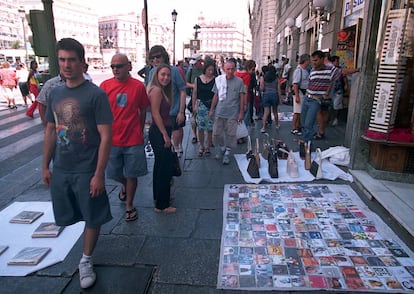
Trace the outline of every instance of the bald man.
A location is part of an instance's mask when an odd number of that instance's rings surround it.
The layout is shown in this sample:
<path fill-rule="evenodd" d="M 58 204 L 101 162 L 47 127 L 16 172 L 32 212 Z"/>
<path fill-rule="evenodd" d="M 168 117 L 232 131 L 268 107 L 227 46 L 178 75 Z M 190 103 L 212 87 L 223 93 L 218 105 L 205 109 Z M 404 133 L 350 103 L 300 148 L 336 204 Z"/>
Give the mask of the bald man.
<path fill-rule="evenodd" d="M 108 95 L 109 101 L 114 118 L 112 129 L 112 146 L 106 173 L 108 177 L 122 184 L 119 194 L 119 199 L 126 202 L 126 206 L 125 221 L 132 221 L 137 219 L 138 215 L 133 203 L 138 184 L 138 177 L 143 176 L 147 174 L 147 164 L 144 146 L 144 138 L 143 131 L 145 122 L 146 112 L 149 105 L 149 101 L 144 84 L 138 80 L 131 77 L 130 72 L 132 68 L 131 63 L 126 55 L 122 54 L 117 54 L 112 57 L 110 66 L 114 77 L 103 82 L 100 86 Z"/>

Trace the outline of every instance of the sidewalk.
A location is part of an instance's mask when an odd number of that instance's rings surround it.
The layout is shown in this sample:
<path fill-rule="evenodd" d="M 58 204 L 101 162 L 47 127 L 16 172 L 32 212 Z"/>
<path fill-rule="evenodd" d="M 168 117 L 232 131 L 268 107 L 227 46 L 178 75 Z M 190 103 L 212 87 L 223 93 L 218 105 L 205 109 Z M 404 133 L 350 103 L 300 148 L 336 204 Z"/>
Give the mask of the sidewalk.
<path fill-rule="evenodd" d="M 184 155 L 181 159 L 184 174 L 175 180 L 173 193 L 176 198 L 173 205 L 177 207 L 177 213 L 173 215 L 156 214 L 153 210 L 152 191 L 152 170 L 153 160 L 149 159 L 149 174 L 140 178 L 134 204 L 139 214 L 139 220 L 128 223 L 124 221 L 125 204 L 118 200 L 119 187 L 113 182 L 107 182 L 113 220 L 103 226 L 94 257 L 98 277 L 96 285 L 83 293 L 201 293 L 231 293 L 227 291 L 216 290 L 223 216 L 223 188 L 225 184 L 240 183 L 244 182 L 233 156 L 229 166 L 224 166 L 214 158 L 214 148 L 210 158 L 198 157 L 198 144 L 191 144 L 192 136 L 189 123 L 186 124 L 184 140 Z M 414 213 L 414 198 L 410 199 L 414 185 L 374 180 L 365 171 L 352 171 L 356 184 L 343 181 L 318 181 L 313 183 L 349 184 L 369 206 L 399 234 L 405 235 L 402 239 L 409 247 L 413 245 L 413 224 L 408 220 Z M 81 253 L 82 242 L 80 238 L 63 262 L 44 269 L 26 277 L 0 277 L 0 293 L 80 293 L 77 268 Z M 49 192 L 42 183 L 40 169 L 41 157 L 36 157 L 18 170 L 0 179 L 0 210 L 15 201 L 50 201 Z M 314 142 L 316 146 L 324 149 L 342 144 L 346 125 L 341 122 L 338 127 L 327 129 L 326 139 Z M 297 137 L 290 133 L 291 122 L 281 122 L 280 130 L 272 129 L 270 133 L 272 137 L 283 139 L 292 150 L 298 151 Z M 388 210 L 393 217 L 400 221 L 405 230 L 393 222 L 392 218 L 374 202 L 367 199 L 372 196 Z M 257 122 L 251 130 L 252 139 L 260 136 L 261 123 Z M 246 143 L 238 146 L 232 153 L 246 153 Z M 280 111 L 289 111 L 289 107 L 282 106 Z"/>

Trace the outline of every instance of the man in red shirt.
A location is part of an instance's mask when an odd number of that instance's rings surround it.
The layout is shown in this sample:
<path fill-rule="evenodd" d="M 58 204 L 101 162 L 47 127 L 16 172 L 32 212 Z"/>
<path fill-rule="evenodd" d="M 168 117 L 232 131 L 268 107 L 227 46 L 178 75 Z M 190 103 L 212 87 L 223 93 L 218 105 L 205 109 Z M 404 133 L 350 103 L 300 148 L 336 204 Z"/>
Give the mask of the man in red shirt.
<path fill-rule="evenodd" d="M 125 54 L 116 54 L 112 57 L 111 66 L 114 77 L 103 82 L 100 86 L 108 95 L 109 101 L 114 118 L 112 126 L 112 131 L 113 135 L 111 152 L 107 168 L 107 176 L 112 179 L 121 183 L 122 187 L 119 195 L 119 199 L 126 202 L 126 210 L 125 221 L 131 221 L 136 220 L 138 215 L 133 205 L 133 202 L 138 183 L 138 177 L 147 174 L 147 164 L 144 147 L 144 137 L 143 132 L 146 115 L 146 111 L 149 105 L 149 101 L 144 84 L 138 80 L 131 77 L 129 72 L 132 68 L 131 63 Z"/>
<path fill-rule="evenodd" d="M 245 112 L 245 116 L 244 121 L 247 126 L 254 124 L 253 116 L 254 92 L 256 82 L 251 80 L 254 74 L 256 66 L 255 62 L 252 60 L 244 60 L 241 66 L 240 70 L 235 73 L 236 76 L 241 78 L 246 88 L 246 94 L 247 92 L 246 98 L 244 102 Z M 240 138 L 242 139 L 238 139 L 237 143 L 240 144 L 244 143 L 244 138 Z"/>

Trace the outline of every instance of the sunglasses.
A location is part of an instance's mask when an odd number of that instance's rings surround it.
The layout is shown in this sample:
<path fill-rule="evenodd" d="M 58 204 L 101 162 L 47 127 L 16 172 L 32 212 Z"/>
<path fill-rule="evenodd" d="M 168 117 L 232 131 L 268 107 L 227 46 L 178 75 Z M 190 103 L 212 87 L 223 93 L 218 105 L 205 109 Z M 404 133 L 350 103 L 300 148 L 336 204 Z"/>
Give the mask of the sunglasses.
<path fill-rule="evenodd" d="M 118 69 L 122 68 L 127 65 L 126 63 L 124 64 L 112 64 L 110 65 L 111 69 L 116 69 L 114 68 Z"/>
<path fill-rule="evenodd" d="M 162 56 L 161 54 L 158 55 L 150 56 L 149 59 L 151 61 L 155 59 L 159 59 L 163 57 Z"/>

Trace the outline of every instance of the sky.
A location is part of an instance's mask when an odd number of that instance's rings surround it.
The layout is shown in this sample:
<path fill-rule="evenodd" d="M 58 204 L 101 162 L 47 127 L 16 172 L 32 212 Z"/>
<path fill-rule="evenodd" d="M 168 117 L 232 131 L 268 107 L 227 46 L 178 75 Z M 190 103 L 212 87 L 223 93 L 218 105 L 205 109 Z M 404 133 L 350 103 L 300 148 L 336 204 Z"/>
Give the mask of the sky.
<path fill-rule="evenodd" d="M 176 23 L 176 45 L 181 44 L 192 38 L 194 31 L 193 27 L 198 21 L 198 16 L 202 13 L 207 21 L 210 19 L 214 20 L 219 19 L 228 20 L 235 23 L 241 27 L 245 26 L 245 32 L 248 33 L 248 14 L 247 9 L 249 0 L 177 0 L 173 1 L 159 0 L 147 0 L 149 18 L 155 14 L 166 23 L 170 22 L 172 27 L 172 20 L 171 13 L 174 9 L 178 12 Z M 112 1 L 90 0 L 89 2 L 94 6 L 100 15 L 108 15 L 118 13 L 127 13 L 133 11 L 141 12 L 144 6 L 144 0 L 116 0 Z"/>

